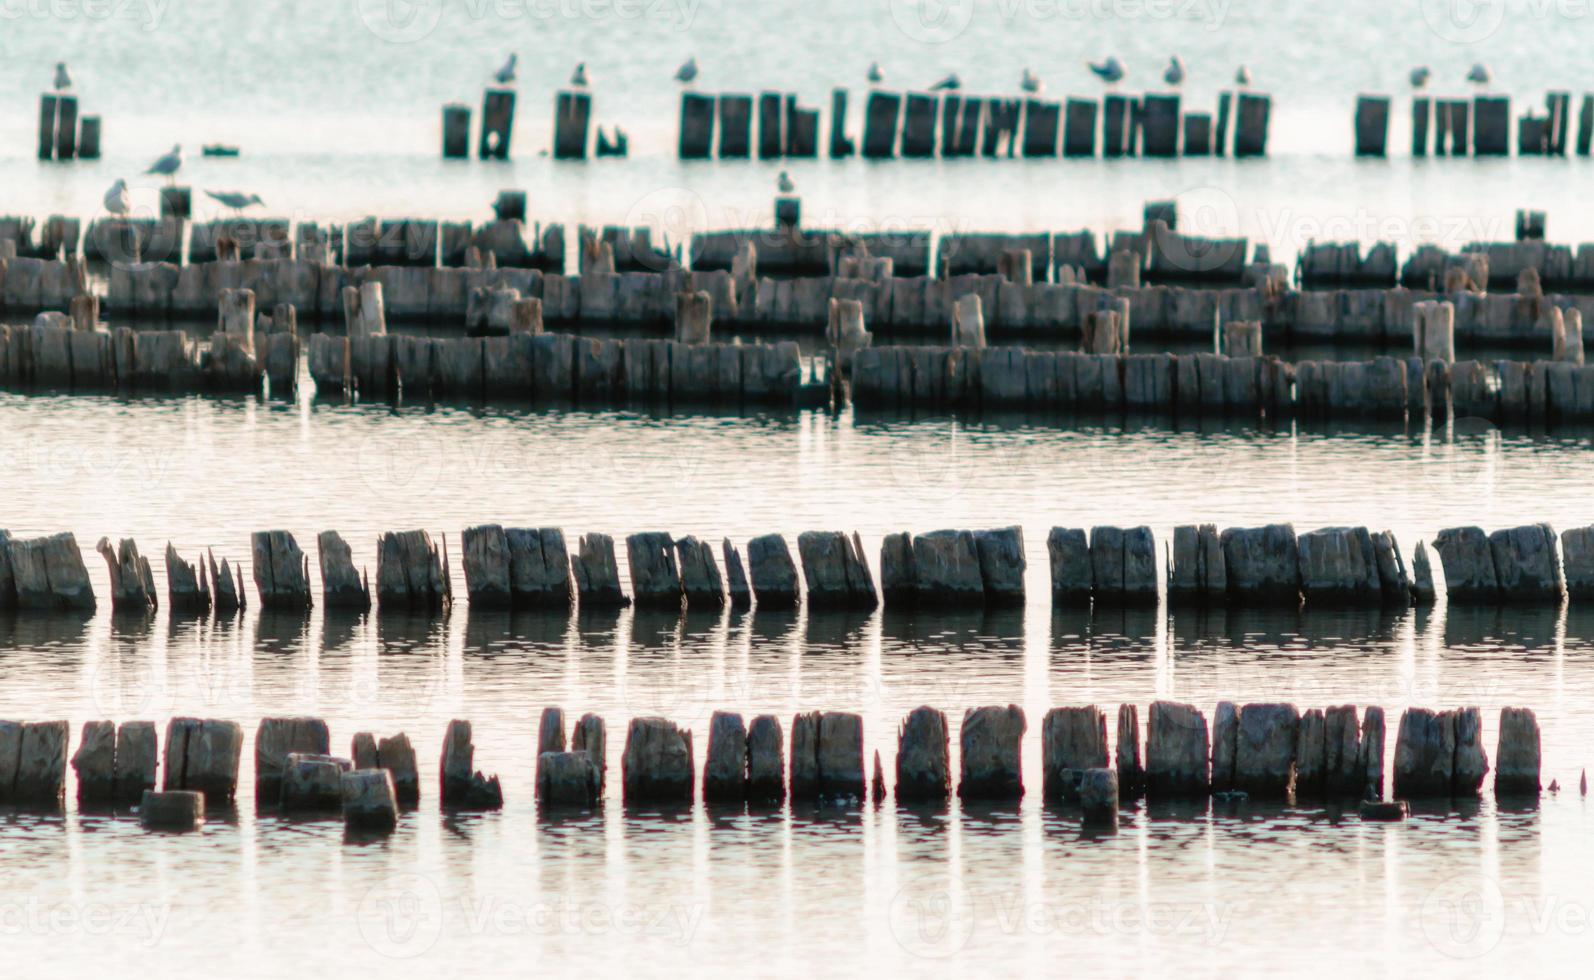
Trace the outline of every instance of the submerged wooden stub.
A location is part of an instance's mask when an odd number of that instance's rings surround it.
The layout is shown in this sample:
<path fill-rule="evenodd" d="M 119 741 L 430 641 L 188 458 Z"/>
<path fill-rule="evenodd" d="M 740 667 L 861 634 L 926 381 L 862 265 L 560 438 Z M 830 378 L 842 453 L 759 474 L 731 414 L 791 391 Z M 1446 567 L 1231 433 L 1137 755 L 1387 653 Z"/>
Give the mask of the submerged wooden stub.
<path fill-rule="evenodd" d="M 1028 725 L 1022 709 L 1015 705 L 970 708 L 965 714 L 960 731 L 960 778 L 957 795 L 964 800 L 1016 801 L 1023 796 L 1020 744 Z"/>
<path fill-rule="evenodd" d="M 352 738 L 351 759 L 356 770 L 374 769 L 379 768 L 388 772 L 393 780 L 397 802 L 405 807 L 418 804 L 420 794 L 418 769 L 414 749 L 406 735 L 402 733 L 377 740 L 371 732 L 359 732 Z"/>
<path fill-rule="evenodd" d="M 622 761 L 622 786 L 626 804 L 648 803 L 691 804 L 694 784 L 692 737 L 690 731 L 681 729 L 667 719 L 656 717 L 633 718 L 628 726 Z"/>
<path fill-rule="evenodd" d="M 385 769 L 363 769 L 340 773 L 340 801 L 346 828 L 379 833 L 392 831 L 397 825 L 399 814 L 396 791 L 391 773 Z"/>
<path fill-rule="evenodd" d="M 643 532 L 627 536 L 626 543 L 633 600 L 639 607 L 668 608 L 679 609 L 683 601 L 680 574 L 676 563 L 673 538 L 667 532 Z"/>
<path fill-rule="evenodd" d="M 572 563 L 572 571 L 581 607 L 588 610 L 596 608 L 614 609 L 628 606 L 631 600 L 622 592 L 612 536 L 599 533 L 586 533 L 581 536 L 576 557 Z"/>
<path fill-rule="evenodd" d="M 368 576 L 356 570 L 352 560 L 352 552 L 345 540 L 336 531 L 328 530 L 318 534 L 318 555 L 323 591 L 323 603 L 327 609 L 341 609 L 361 611 L 369 609 L 371 604 Z"/>
<path fill-rule="evenodd" d="M 0 721 L 0 802 L 30 807 L 53 808 L 61 804 L 64 791 L 69 733 L 67 721 L 37 722 Z"/>
<path fill-rule="evenodd" d="M 1208 731 L 1204 715 L 1191 705 L 1158 700 L 1150 706 L 1145 758 L 1145 783 L 1147 797 L 1155 801 L 1169 800 L 1202 799 L 1208 794 L 1210 786 L 1209 770 L 1210 750 Z"/>
<path fill-rule="evenodd" d="M 808 712 L 793 717 L 789 774 L 789 793 L 793 803 L 820 803 L 852 799 L 864 800 L 866 791 L 862 723 L 861 715 L 842 712 Z"/>
<path fill-rule="evenodd" d="M 449 723 L 441 755 L 440 772 L 442 803 L 445 807 L 473 810 L 500 809 L 503 803 L 502 790 L 497 776 L 488 777 L 474 769 L 474 747 L 472 743 L 472 727 L 470 721 L 454 720 Z"/>
<path fill-rule="evenodd" d="M 424 529 L 402 532 L 385 532 L 378 541 L 377 593 L 379 606 L 386 608 L 401 608 L 426 611 L 439 611 L 451 605 L 452 596 L 445 551 L 441 552 Z"/>
<path fill-rule="evenodd" d="M 772 715 L 759 715 L 754 718 L 748 728 L 748 798 L 750 803 L 766 806 L 783 802 L 786 795 L 786 766 L 784 750 L 784 735 L 778 718 Z"/>
<path fill-rule="evenodd" d="M 1488 768 L 1487 759 L 1481 744 L 1481 718 L 1477 708 L 1442 711 L 1409 707 L 1402 715 L 1394 758 L 1393 791 L 1395 797 L 1402 799 L 1435 798 L 1464 798 L 1476 795 Z"/>
<path fill-rule="evenodd" d="M 311 605 L 308 569 L 308 557 L 300 550 L 292 533 L 282 530 L 255 532 L 252 536 L 252 563 L 254 579 L 262 607 L 276 609 L 308 609 Z M 217 586 L 218 612 L 222 612 L 220 604 L 221 589 Z"/>
<path fill-rule="evenodd" d="M 873 580 L 855 534 L 851 537 L 842 532 L 808 531 L 799 535 L 798 548 L 810 608 L 851 608 L 870 611 L 877 606 L 878 600 Z"/>
<path fill-rule="evenodd" d="M 61 611 L 92 612 L 96 606 L 96 600 L 74 536 L 68 532 L 42 538 L 22 540 L 0 535 L 0 547 L 5 549 L 11 586 L 10 599 L 17 609 L 27 611 Z"/>
<path fill-rule="evenodd" d="M 293 752 L 286 756 L 281 776 L 279 805 L 286 812 L 308 812 L 338 809 L 343 807 L 342 776 L 353 769 L 351 761 L 321 753 L 307 753 Z"/>
<path fill-rule="evenodd" d="M 202 793 L 210 805 L 229 805 L 235 796 L 244 736 L 240 725 L 233 721 L 180 717 L 169 720 L 162 764 L 164 790 L 190 790 Z"/>
<path fill-rule="evenodd" d="M 1109 766 L 1106 714 L 1094 705 L 1076 707 L 1063 707 L 1050 709 L 1044 718 L 1042 728 L 1043 791 L 1046 801 L 1076 801 L 1080 799 L 1081 782 L 1087 770 L 1100 769 Z M 1118 785 L 1115 779 L 1113 789 L 1115 799 Z"/>
<path fill-rule="evenodd" d="M 691 535 L 674 542 L 683 596 L 689 609 L 696 610 L 718 610 L 725 605 L 725 589 L 714 555 L 712 546 Z"/>
<path fill-rule="evenodd" d="M 949 753 L 949 729 L 945 712 L 922 705 L 910 712 L 903 721 L 898 733 L 895 792 L 898 803 L 943 802 L 949 798 L 952 790 Z"/>
<path fill-rule="evenodd" d="M 183 560 L 169 541 L 165 551 L 165 565 L 168 583 L 168 609 L 175 614 L 203 614 L 209 612 L 212 602 L 206 563 L 202 557 L 197 563 L 190 563 Z"/>
<path fill-rule="evenodd" d="M 1496 797 L 1537 795 L 1541 789 L 1540 729 L 1535 713 L 1528 708 L 1504 707 L 1500 711 L 1494 787 Z"/>
<path fill-rule="evenodd" d="M 775 610 L 796 608 L 800 598 L 797 567 L 793 560 L 789 547 L 783 535 L 771 534 L 753 538 L 748 543 L 748 564 L 752 592 L 761 610 Z"/>
<path fill-rule="evenodd" d="M 133 539 L 122 539 L 114 550 L 108 538 L 102 536 L 95 548 L 106 560 L 110 574 L 113 611 L 127 613 L 152 611 L 159 605 L 151 569 L 147 560 L 140 555 Z"/>
<path fill-rule="evenodd" d="M 703 794 L 706 802 L 739 803 L 747 799 L 749 773 L 748 760 L 748 735 L 741 713 L 716 711 L 711 715 L 709 740 L 703 775 Z"/>
<path fill-rule="evenodd" d="M 326 756 L 330 754 L 330 733 L 325 720 L 311 717 L 270 717 L 261 719 L 255 737 L 256 800 L 275 802 L 280 798 L 289 756 L 296 753 Z"/>
<path fill-rule="evenodd" d="M 206 800 L 204 794 L 196 791 L 171 790 L 160 792 L 147 790 L 142 793 L 138 809 L 141 827 L 147 830 L 186 832 L 199 830 L 204 822 Z"/>

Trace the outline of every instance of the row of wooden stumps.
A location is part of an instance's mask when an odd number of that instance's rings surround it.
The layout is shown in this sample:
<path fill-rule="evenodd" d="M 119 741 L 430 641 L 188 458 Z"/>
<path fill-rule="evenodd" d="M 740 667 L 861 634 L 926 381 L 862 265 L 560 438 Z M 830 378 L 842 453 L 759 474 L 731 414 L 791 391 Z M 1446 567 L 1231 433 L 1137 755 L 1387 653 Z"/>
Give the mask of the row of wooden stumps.
<path fill-rule="evenodd" d="M 76 96 L 47 93 L 41 96 L 39 126 L 38 157 L 42 160 L 100 159 L 101 154 L 101 120 L 99 116 L 79 116 Z"/>
<path fill-rule="evenodd" d="M 1402 820 L 1411 801 L 1434 802 L 1476 799 L 1491 768 L 1478 708 L 1403 711 L 1393 758 L 1392 800 L 1385 801 L 1385 717 L 1382 708 L 1345 705 L 1301 711 L 1293 704 L 1218 702 L 1212 725 L 1194 705 L 1159 700 L 1150 705 L 1143 754 L 1137 705 L 1118 706 L 1115 745 L 1107 741 L 1108 714 L 1096 705 L 1052 708 L 1042 720 L 1042 793 L 1047 804 L 1078 805 L 1084 826 L 1116 830 L 1121 802 L 1144 797 L 1150 803 L 1322 802 L 1356 806 L 1364 820 Z M 878 748 L 867 771 L 863 717 L 848 711 L 810 711 L 793 716 L 789 749 L 778 717 L 714 711 L 702 770 L 701 797 L 708 804 L 802 805 L 882 802 L 889 791 Z M 158 792 L 156 725 L 149 721 L 87 721 L 72 760 L 80 809 L 113 811 L 136 803 L 144 826 L 164 830 L 198 830 L 207 806 L 224 810 L 235 803 L 244 730 L 234 721 L 178 717 L 168 721 Z M 419 805 L 421 781 L 414 748 L 406 735 L 355 734 L 348 757 L 333 756 L 326 721 L 310 717 L 262 718 L 254 740 L 257 805 L 293 815 L 340 812 L 351 830 L 387 832 L 395 829 L 401 809 Z M 564 711 L 551 706 L 541 712 L 536 739 L 535 793 L 542 807 L 600 806 L 606 797 L 606 726 L 600 715 L 583 714 L 567 743 Z M 967 802 L 1017 803 L 1025 794 L 1021 747 L 1029 726 L 1023 709 L 1011 704 L 969 708 L 961 722 L 956 796 Z M 664 717 L 636 717 L 628 725 L 621 761 L 622 800 L 628 805 L 692 805 L 699 793 L 692 732 Z M 0 774 L 0 803 L 57 807 L 64 797 L 70 735 L 67 722 L 0 722 L 0 756 L 11 770 Z M 954 796 L 948 718 L 938 709 L 921 705 L 906 716 L 897 731 L 894 796 L 898 804 L 945 804 Z M 1533 710 L 1508 706 L 1500 711 L 1493 786 L 1496 800 L 1533 800 L 1541 793 L 1541 733 Z M 500 780 L 475 768 L 472 723 L 457 719 L 448 725 L 439 763 L 439 791 L 444 809 L 491 810 L 504 806 Z"/>
<path fill-rule="evenodd" d="M 1412 156 L 1509 156 L 1512 124 L 1509 97 L 1480 95 L 1472 99 L 1433 99 L 1422 95 L 1412 101 Z M 1521 156 L 1566 156 L 1572 129 L 1570 93 L 1553 92 L 1546 94 L 1544 115 L 1525 114 L 1516 121 L 1517 153 Z M 1355 151 L 1357 156 L 1386 157 L 1391 99 L 1383 96 L 1360 96 L 1357 102 L 1355 117 Z M 1594 144 L 1594 95 L 1584 95 L 1577 121 L 1576 155 L 1589 156 Z"/>
<path fill-rule="evenodd" d="M 1179 95 L 1107 96 L 1101 101 L 1071 98 L 1063 102 L 954 94 L 870 92 L 865 108 L 861 150 L 847 131 L 848 91 L 839 88 L 832 93 L 829 157 L 847 158 L 858 152 L 869 159 L 953 157 L 1095 157 L 1099 138 L 1104 157 L 1224 156 L 1253 157 L 1265 156 L 1270 106 L 1268 95 L 1220 93 L 1217 114 L 1182 112 Z M 820 154 L 820 110 L 801 107 L 795 94 L 764 92 L 757 97 L 755 142 L 753 95 L 685 93 L 682 99 L 678 155 L 683 159 L 707 159 L 715 155 L 723 159 L 761 158 L 817 158 Z M 1231 106 L 1235 109 L 1232 146 L 1229 138 Z"/>

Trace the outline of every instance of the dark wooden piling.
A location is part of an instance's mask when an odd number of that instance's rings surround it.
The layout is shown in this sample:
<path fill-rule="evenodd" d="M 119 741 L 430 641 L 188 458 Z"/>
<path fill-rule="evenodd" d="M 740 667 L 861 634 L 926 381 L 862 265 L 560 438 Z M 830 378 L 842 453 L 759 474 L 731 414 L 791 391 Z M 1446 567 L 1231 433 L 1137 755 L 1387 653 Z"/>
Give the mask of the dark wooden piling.
<path fill-rule="evenodd" d="M 854 142 L 846 130 L 848 92 L 844 89 L 836 88 L 832 93 L 830 124 L 829 155 L 831 159 L 843 159 L 851 157 L 855 151 Z"/>
<path fill-rule="evenodd" d="M 1028 725 L 1023 710 L 1016 705 L 976 707 L 965 712 L 960 731 L 960 775 L 958 794 L 962 800 L 1016 801 L 1024 795 L 1020 745 Z"/>
<path fill-rule="evenodd" d="M 1178 141 L 1180 125 L 1180 97 L 1176 95 L 1148 95 L 1141 99 L 1141 115 L 1143 135 L 1143 152 L 1145 156 L 1156 158 L 1170 158 L 1178 155 Z"/>
<path fill-rule="evenodd" d="M 1477 96 L 1473 103 L 1473 151 L 1475 156 L 1509 156 L 1511 121 L 1509 98 L 1502 96 Z"/>
<path fill-rule="evenodd" d="M 923 159 L 933 157 L 935 150 L 936 122 L 938 107 L 937 95 L 922 93 L 909 93 L 906 98 L 902 127 L 901 154 L 904 158 Z"/>
<path fill-rule="evenodd" d="M 1097 101 L 1071 98 L 1067 100 L 1064 112 L 1063 155 L 1067 158 L 1090 158 L 1095 156 L 1098 107 Z"/>
<path fill-rule="evenodd" d="M 97 159 L 101 158 L 101 141 L 102 127 L 101 116 L 85 116 L 81 117 L 80 124 L 78 147 L 78 158 L 86 160 Z"/>
<path fill-rule="evenodd" d="M 1186 113 L 1183 122 L 1183 155 L 1188 156 L 1212 156 L 1212 117 L 1207 113 Z"/>
<path fill-rule="evenodd" d="M 724 159 L 747 159 L 751 154 L 752 96 L 735 94 L 724 94 L 719 97 L 719 158 Z"/>
<path fill-rule="evenodd" d="M 784 146 L 783 109 L 783 99 L 781 93 L 765 92 L 758 96 L 758 159 L 777 159 L 783 156 Z"/>
<path fill-rule="evenodd" d="M 58 110 L 58 97 L 52 94 L 41 95 L 38 134 L 38 159 L 43 160 L 53 160 L 55 155 L 56 125 Z"/>
<path fill-rule="evenodd" d="M 1265 157 L 1270 113 L 1270 96 L 1240 93 L 1237 103 L 1237 118 L 1234 154 L 1236 158 Z"/>
<path fill-rule="evenodd" d="M 467 105 L 452 103 L 442 107 L 442 154 L 445 159 L 467 159 L 469 154 L 471 111 Z"/>
<path fill-rule="evenodd" d="M 1385 157 L 1390 103 L 1388 97 L 1375 96 L 1359 96 L 1356 104 L 1355 123 L 1355 155 L 1360 156 Z"/>
<path fill-rule="evenodd" d="M 78 105 L 76 96 L 64 95 L 57 98 L 57 113 L 55 147 L 56 160 L 73 160 L 77 155 Z"/>
<path fill-rule="evenodd" d="M 1025 102 L 1024 115 L 1023 156 L 1028 157 L 1057 157 L 1061 108 L 1060 103 L 1031 99 Z"/>
<path fill-rule="evenodd" d="M 588 135 L 591 113 L 591 96 L 585 93 L 561 92 L 556 95 L 555 116 L 555 127 L 553 153 L 554 159 L 587 159 Z"/>
<path fill-rule="evenodd" d="M 1123 96 L 1111 93 L 1103 99 L 1103 155 L 1107 158 L 1116 158 L 1124 156 L 1128 151 L 1129 131 L 1130 100 Z"/>
<path fill-rule="evenodd" d="M 902 105 L 902 95 L 877 91 L 871 92 L 866 105 L 862 155 L 869 159 L 889 159 L 894 157 L 897 138 L 898 119 Z"/>
<path fill-rule="evenodd" d="M 711 156 L 715 111 L 715 97 L 687 91 L 682 95 L 678 153 L 681 159 L 707 159 Z"/>
<path fill-rule="evenodd" d="M 492 159 L 509 160 L 515 108 L 516 93 L 509 89 L 489 89 L 484 94 L 481 116 L 481 127 L 478 144 L 478 157 L 483 160 Z M 556 157 L 558 145 L 556 140 Z"/>
<path fill-rule="evenodd" d="M 1431 100 L 1425 97 L 1417 97 L 1412 100 L 1412 156 L 1420 158 L 1428 155 L 1430 121 L 1433 115 Z"/>
<path fill-rule="evenodd" d="M 661 717 L 633 718 L 629 724 L 622 760 L 622 781 L 624 800 L 627 804 L 646 803 L 691 804 L 694 786 L 692 736 L 690 731 L 678 728 L 674 723 Z"/>
<path fill-rule="evenodd" d="M 990 158 L 1004 157 L 1013 158 L 1018 151 L 1019 133 L 1023 104 L 1021 100 L 1015 99 L 991 98 L 985 100 L 984 128 L 981 143 L 981 155 Z"/>
<path fill-rule="evenodd" d="M 796 95 L 787 95 L 785 103 L 786 122 L 784 137 L 784 153 L 788 158 L 807 159 L 817 158 L 819 154 L 819 110 L 800 107 Z"/>

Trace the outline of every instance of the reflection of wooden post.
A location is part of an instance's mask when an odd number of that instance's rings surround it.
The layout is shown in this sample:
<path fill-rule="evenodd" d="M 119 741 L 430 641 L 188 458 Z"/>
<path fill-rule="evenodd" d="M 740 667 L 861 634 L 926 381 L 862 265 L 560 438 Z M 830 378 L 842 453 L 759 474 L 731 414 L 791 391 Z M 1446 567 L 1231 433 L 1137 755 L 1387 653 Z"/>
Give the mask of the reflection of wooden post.
<path fill-rule="evenodd" d="M 54 158 L 57 112 L 57 97 L 51 94 L 41 96 L 38 155 L 40 160 L 49 160 Z"/>
<path fill-rule="evenodd" d="M 445 159 L 467 159 L 469 155 L 469 144 L 471 111 L 468 106 L 455 103 L 444 105 L 442 112 L 442 154 Z"/>
<path fill-rule="evenodd" d="M 78 155 L 80 159 L 99 159 L 101 154 L 100 149 L 101 119 L 97 116 L 83 116 L 80 123 L 80 135 L 78 145 Z"/>
<path fill-rule="evenodd" d="M 512 90 L 488 89 L 484 96 L 481 131 L 478 153 L 480 159 L 509 159 L 515 102 L 515 94 Z"/>
<path fill-rule="evenodd" d="M 55 149 L 57 160 L 73 160 L 77 154 L 77 101 L 75 96 L 57 96 L 57 115 Z"/>

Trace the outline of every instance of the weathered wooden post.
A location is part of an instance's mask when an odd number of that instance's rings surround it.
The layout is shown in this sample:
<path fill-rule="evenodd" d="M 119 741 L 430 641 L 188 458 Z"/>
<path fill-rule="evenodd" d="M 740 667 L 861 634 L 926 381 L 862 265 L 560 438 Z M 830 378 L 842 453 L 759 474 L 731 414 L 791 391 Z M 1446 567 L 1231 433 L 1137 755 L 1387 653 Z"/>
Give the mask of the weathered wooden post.
<path fill-rule="evenodd" d="M 1388 97 L 1376 96 L 1359 96 L 1356 104 L 1355 123 L 1355 156 L 1385 157 L 1390 103 Z"/>
<path fill-rule="evenodd" d="M 969 708 L 964 717 L 960 734 L 960 780 L 957 794 L 964 800 L 1016 801 L 1023 796 L 1020 744 L 1028 725 L 1022 709 L 1015 705 Z"/>
<path fill-rule="evenodd" d="M 715 111 L 715 97 L 692 92 L 684 92 L 682 96 L 678 152 L 680 159 L 707 159 L 711 156 Z"/>
<path fill-rule="evenodd" d="M 471 111 L 468 106 L 458 103 L 450 103 L 443 106 L 442 113 L 442 154 L 444 159 L 468 159 L 470 138 Z"/>
<path fill-rule="evenodd" d="M 509 160 L 516 95 L 512 89 L 488 89 L 484 94 L 481 129 L 478 147 L 479 159 Z"/>
<path fill-rule="evenodd" d="M 57 97 L 57 118 L 55 148 L 56 160 L 73 160 L 77 154 L 78 107 L 76 96 L 62 95 Z"/>
<path fill-rule="evenodd" d="M 564 91 L 556 94 L 555 127 L 553 154 L 555 159 L 586 159 L 591 109 L 591 98 L 590 94 Z"/>
<path fill-rule="evenodd" d="M 58 112 L 58 97 L 52 94 L 41 95 L 39 125 L 38 158 L 42 160 L 53 160 L 55 155 L 56 123 Z"/>

